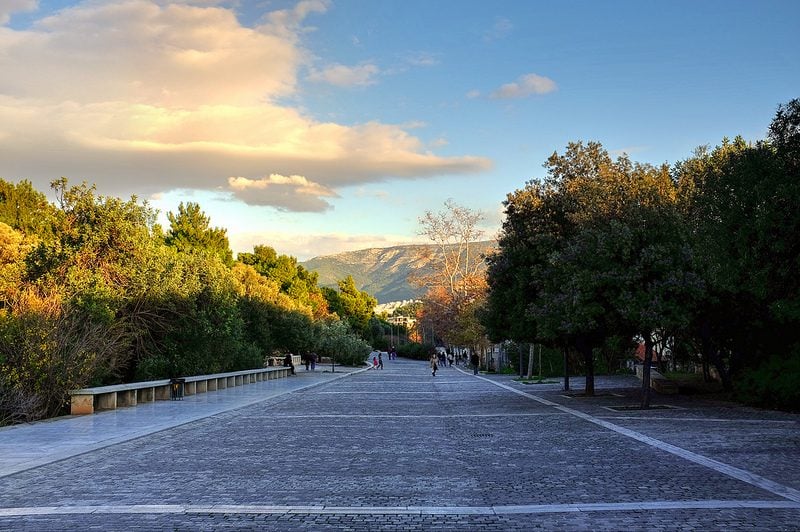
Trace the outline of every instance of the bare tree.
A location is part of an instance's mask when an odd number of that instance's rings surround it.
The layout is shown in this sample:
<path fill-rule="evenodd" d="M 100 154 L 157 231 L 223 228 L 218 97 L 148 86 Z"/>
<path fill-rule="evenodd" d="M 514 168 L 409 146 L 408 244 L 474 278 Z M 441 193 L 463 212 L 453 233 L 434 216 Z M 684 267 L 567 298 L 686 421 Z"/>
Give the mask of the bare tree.
<path fill-rule="evenodd" d="M 484 217 L 481 212 L 456 204 L 451 198 L 444 203 L 445 209 L 436 213 L 428 211 L 419 219 L 420 227 L 419 234 L 427 237 L 433 244 L 422 248 L 423 257 L 430 267 L 413 275 L 409 281 L 425 290 L 423 321 L 431 325 L 439 336 L 445 339 L 452 338 L 458 325 L 461 310 L 484 295 L 486 290 L 485 263 L 482 254 L 483 248 L 478 243 L 485 233 L 477 227 Z"/>

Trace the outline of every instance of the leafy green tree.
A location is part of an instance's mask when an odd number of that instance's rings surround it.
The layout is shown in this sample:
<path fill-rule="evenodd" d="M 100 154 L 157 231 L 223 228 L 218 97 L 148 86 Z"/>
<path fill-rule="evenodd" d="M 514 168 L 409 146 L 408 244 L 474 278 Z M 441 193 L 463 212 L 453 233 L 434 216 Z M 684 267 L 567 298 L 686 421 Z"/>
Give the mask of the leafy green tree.
<path fill-rule="evenodd" d="M 210 218 L 201 211 L 199 204 L 191 202 L 185 204 L 181 202 L 177 214 L 171 212 L 167 214 L 170 224 L 170 229 L 165 238 L 166 243 L 182 252 L 203 252 L 215 255 L 227 265 L 232 266 L 233 259 L 225 229 L 210 227 Z"/>
<path fill-rule="evenodd" d="M 377 300 L 366 292 L 358 290 L 351 275 L 338 282 L 339 292 L 329 288 L 322 290 L 327 301 L 329 309 L 334 312 L 342 319 L 349 323 L 352 330 L 360 334 L 367 334 L 370 320 L 374 315 L 374 309 L 377 304 Z"/>
<path fill-rule="evenodd" d="M 800 101 L 793 101 L 780 107 L 770 127 L 769 140 L 751 144 L 738 137 L 731 141 L 724 139 L 721 145 L 712 150 L 701 148 L 690 158 L 676 165 L 674 171 L 681 184 L 682 198 L 697 260 L 708 288 L 708 295 L 692 324 L 694 336 L 705 359 L 715 365 L 727 389 L 732 389 L 735 380 L 775 357 L 786 360 L 788 353 L 796 353 L 800 336 L 800 281 L 794 273 L 800 266 L 800 214 L 795 206 L 800 202 L 799 145 Z M 794 375 L 790 370 L 778 375 Z"/>
<path fill-rule="evenodd" d="M 31 242 L 21 233 L 4 223 L 0 221 L 0 309 L 7 308 L 19 292 L 22 285 L 25 272 L 24 258 L 33 246 Z"/>
<path fill-rule="evenodd" d="M 525 188 L 508 196 L 499 253 L 490 258 L 488 311 L 482 319 L 496 339 L 505 336 L 519 342 L 541 342 L 551 346 L 568 345 L 581 354 L 586 374 L 586 394 L 594 393 L 594 355 L 609 337 L 639 335 L 647 342 L 656 328 L 677 326 L 678 316 L 668 304 L 658 305 L 662 287 L 674 287 L 675 277 L 681 278 L 691 261 L 686 255 L 676 207 L 677 192 L 666 165 L 658 168 L 631 162 L 625 155 L 613 160 L 598 142 L 569 144 L 563 156 L 554 152 L 545 165 L 549 173 L 543 182 L 529 182 Z M 693 284 L 679 285 L 688 292 Z M 673 277 L 673 266 L 679 272 Z"/>
<path fill-rule="evenodd" d="M 354 333 L 347 322 L 343 320 L 329 320 L 322 323 L 320 331 L 319 354 L 333 359 L 337 364 L 356 365 L 363 364 L 372 349 L 361 337 Z"/>
<path fill-rule="evenodd" d="M 487 304 L 481 318 L 489 336 L 495 343 L 510 339 L 520 343 L 544 342 L 544 337 L 539 332 L 536 319 L 528 310 L 532 302 L 539 298 L 543 288 L 539 282 L 541 269 L 546 267 L 549 255 L 560 247 L 565 237 L 564 231 L 569 229 L 565 211 L 557 205 L 555 192 L 550 184 L 530 180 L 523 188 L 508 194 L 504 202 L 505 216 L 496 252 L 487 257 L 487 277 L 488 289 Z"/>
<path fill-rule="evenodd" d="M 0 179 L 0 222 L 4 223 L 28 236 L 36 236 L 45 240 L 50 240 L 53 236 L 53 219 L 56 214 L 56 208 L 49 202 L 44 194 L 34 189 L 31 183 L 25 179 L 16 184 Z"/>
<path fill-rule="evenodd" d="M 303 266 L 299 265 L 296 258 L 285 255 L 278 255 L 274 249 L 268 246 L 256 245 L 252 253 L 239 253 L 238 262 L 250 266 L 261 275 L 277 283 L 281 291 L 294 300 L 310 307 L 315 318 L 325 317 L 328 313 L 327 303 L 318 285 L 318 273 L 306 270 Z"/>

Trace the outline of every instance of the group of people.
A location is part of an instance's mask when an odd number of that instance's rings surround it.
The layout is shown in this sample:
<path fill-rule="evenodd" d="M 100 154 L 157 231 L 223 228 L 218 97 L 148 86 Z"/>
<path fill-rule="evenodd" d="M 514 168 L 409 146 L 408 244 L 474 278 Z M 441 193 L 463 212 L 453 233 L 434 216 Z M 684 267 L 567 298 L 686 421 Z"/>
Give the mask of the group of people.
<path fill-rule="evenodd" d="M 317 358 L 316 353 L 307 353 L 301 356 L 301 358 L 305 366 L 306 371 L 314 371 L 316 366 Z M 283 362 L 283 367 L 289 367 L 292 375 L 295 375 L 295 367 L 293 361 L 293 356 L 291 352 L 285 355 Z"/>
<path fill-rule="evenodd" d="M 451 368 L 456 359 L 455 355 L 452 353 L 447 353 L 439 351 L 431 354 L 430 363 L 432 374 L 435 378 L 437 370 L 441 367 L 446 367 L 449 365 Z M 477 353 L 473 353 L 469 360 L 473 368 L 474 375 L 478 374 L 480 359 Z M 459 355 L 459 359 L 463 356 L 466 360 L 466 355 Z"/>
<path fill-rule="evenodd" d="M 317 360 L 317 356 L 316 353 L 308 353 L 303 356 L 304 363 L 306 371 L 315 371 L 316 364 Z"/>
<path fill-rule="evenodd" d="M 372 363 L 375 369 L 383 369 L 383 352 L 377 350 L 377 355 L 373 355 Z M 394 345 L 387 353 L 388 359 L 391 360 L 397 360 L 397 351 Z"/>

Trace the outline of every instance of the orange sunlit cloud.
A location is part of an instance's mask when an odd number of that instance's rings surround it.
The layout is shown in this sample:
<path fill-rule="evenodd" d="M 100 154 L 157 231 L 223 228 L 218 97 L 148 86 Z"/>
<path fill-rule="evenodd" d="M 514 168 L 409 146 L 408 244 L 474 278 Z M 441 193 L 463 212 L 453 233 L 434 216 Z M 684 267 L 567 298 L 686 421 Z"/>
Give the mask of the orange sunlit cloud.
<path fill-rule="evenodd" d="M 298 71 L 309 66 L 311 59 L 301 43 L 305 18 L 327 10 L 327 2 L 312 0 L 299 3 L 294 9 L 269 13 L 260 27 L 242 27 L 232 10 L 211 6 L 133 0 L 121 2 L 85 3 L 39 20 L 26 31 L 0 26 L 0 136 L 4 153 L 4 173 L 46 182 L 59 174 L 97 182 L 106 192 L 125 191 L 124 184 L 136 182 L 139 193 L 154 193 L 175 188 L 228 189 L 240 200 L 287 210 L 323 210 L 337 186 L 485 170 L 491 163 L 482 157 L 442 157 L 426 151 L 424 145 L 401 126 L 373 122 L 351 125 L 322 122 L 285 102 L 298 92 Z M 256 181 L 272 174 L 305 176 L 320 188 L 300 193 L 284 184 L 284 194 L 259 194 L 230 187 L 229 176 Z"/>

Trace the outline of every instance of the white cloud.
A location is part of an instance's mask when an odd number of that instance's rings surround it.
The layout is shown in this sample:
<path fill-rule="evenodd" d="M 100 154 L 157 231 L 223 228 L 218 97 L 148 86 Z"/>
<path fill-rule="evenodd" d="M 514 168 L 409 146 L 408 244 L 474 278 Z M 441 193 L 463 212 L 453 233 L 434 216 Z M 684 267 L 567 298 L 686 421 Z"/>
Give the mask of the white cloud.
<path fill-rule="evenodd" d="M 316 0 L 301 1 L 294 8 L 266 14 L 262 26 L 242 27 L 233 11 L 208 0 L 193 0 L 202 6 L 158 0 L 84 2 L 37 20 L 26 31 L 0 27 L 0 140 L 0 175 L 7 179 L 29 178 L 42 189 L 58 175 L 96 183 L 104 194 L 136 193 L 141 196 L 177 189 L 215 189 L 226 186 L 228 176 L 311 175 L 315 184 L 331 192 L 339 186 L 485 170 L 491 162 L 482 157 L 440 157 L 432 153 L 403 126 L 374 122 L 352 125 L 323 122 L 286 104 L 298 91 L 298 72 L 313 60 L 302 44 L 305 17 L 326 11 L 329 3 Z M 380 73 L 375 65 L 365 64 L 326 73 L 332 83 L 368 83 Z M 284 183 L 286 199 L 281 208 L 292 208 L 298 189 Z M 313 197 L 324 204 L 325 194 L 307 195 L 304 209 L 324 207 L 307 202 Z M 238 192 L 255 202 L 257 188 Z"/>
<path fill-rule="evenodd" d="M 338 64 L 331 65 L 321 70 L 312 70 L 308 77 L 309 80 L 316 82 L 322 82 L 341 87 L 366 86 L 376 83 L 375 77 L 380 73 L 380 69 L 376 66 L 370 63 L 353 66 L 349 66 Z"/>
<path fill-rule="evenodd" d="M 0 3 L 0 25 L 3 25 L 9 22 L 11 15 L 16 12 L 33 11 L 38 7 L 38 0 L 3 0 Z"/>
<path fill-rule="evenodd" d="M 339 197 L 336 193 L 328 187 L 309 181 L 306 177 L 297 175 L 287 176 L 273 174 L 259 179 L 250 179 L 243 177 L 228 177 L 228 184 L 235 197 L 250 205 L 268 205 L 279 209 L 300 212 L 321 212 L 327 210 L 332 206 L 322 198 L 327 197 Z"/>
<path fill-rule="evenodd" d="M 510 34 L 513 29 L 513 25 L 510 20 L 504 17 L 496 17 L 494 23 L 491 28 L 484 33 L 484 41 L 489 42 L 501 39 Z"/>
<path fill-rule="evenodd" d="M 404 56 L 404 60 L 409 64 L 413 66 L 426 67 L 436 66 L 441 62 L 439 54 L 421 51 L 423 52 L 415 52 L 409 53 Z"/>
<path fill-rule="evenodd" d="M 127 2 L 106 2 L 70 8 L 37 21 L 32 29 L 24 31 L 8 31 L 0 35 L 0 70 L 3 74 L 0 92 L 6 96 L 43 102 L 73 102 L 77 103 L 122 102 L 189 109 L 201 105 L 224 103 L 231 105 L 251 104 L 295 92 L 297 66 L 304 54 L 294 43 L 267 29 L 241 27 L 232 11 L 216 7 L 203 8 L 172 3 L 163 7 L 147 0 L 132 0 Z"/>
<path fill-rule="evenodd" d="M 282 35 L 293 41 L 296 37 L 296 33 L 307 31 L 308 28 L 302 28 L 301 25 L 308 16 L 313 13 L 325 13 L 331 3 L 326 0 L 302 0 L 292 9 L 287 9 L 270 12 L 266 17 L 267 25 L 273 33 Z"/>
<path fill-rule="evenodd" d="M 474 89 L 467 92 L 466 97 L 469 99 L 475 99 L 480 97 L 482 93 L 478 90 Z"/>
<path fill-rule="evenodd" d="M 549 93 L 558 89 L 557 85 L 552 79 L 532 73 L 521 76 L 516 82 L 509 83 L 502 86 L 490 94 L 490 98 L 495 99 L 515 99 L 524 98 L 533 95 L 537 95 Z"/>

